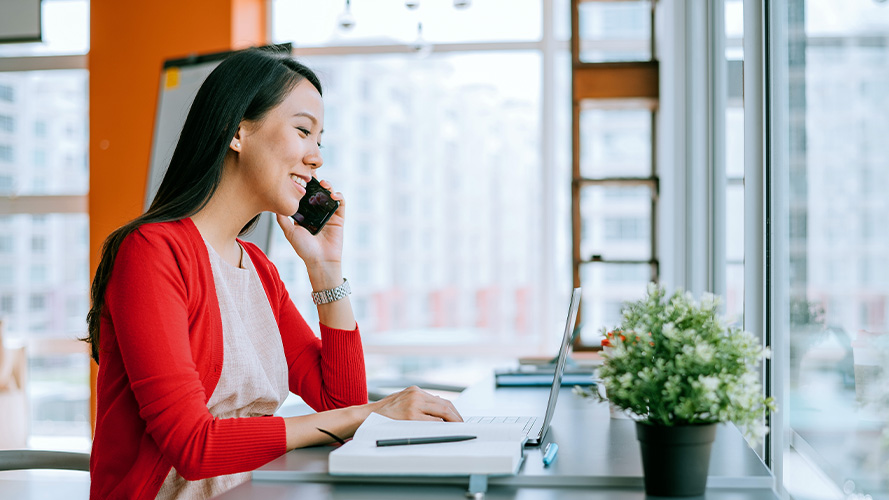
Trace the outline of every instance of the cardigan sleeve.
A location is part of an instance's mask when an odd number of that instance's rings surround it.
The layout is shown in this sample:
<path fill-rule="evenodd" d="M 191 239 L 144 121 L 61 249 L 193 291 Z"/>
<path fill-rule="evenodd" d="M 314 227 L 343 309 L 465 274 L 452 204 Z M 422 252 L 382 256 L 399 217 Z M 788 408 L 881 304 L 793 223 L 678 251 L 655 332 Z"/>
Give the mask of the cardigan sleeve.
<path fill-rule="evenodd" d="M 139 418 L 144 420 L 147 432 L 154 440 L 164 456 L 185 479 L 193 480 L 255 469 L 286 452 L 286 435 L 283 418 L 274 417 L 215 419 L 206 408 L 207 397 L 194 357 L 191 336 L 202 336 L 212 346 L 214 332 L 210 331 L 207 305 L 216 302 L 202 299 L 215 291 L 213 287 L 200 287 L 198 281 L 188 277 L 198 273 L 197 266 L 174 238 L 155 231 L 140 229 L 128 236 L 120 247 L 106 293 L 106 311 L 110 316 L 129 383 L 139 407 Z"/>
<path fill-rule="evenodd" d="M 275 267 L 255 245 L 248 243 L 254 263 L 258 261 L 263 265 L 256 266 L 264 282 L 279 325 L 289 370 L 289 384 L 291 392 L 300 396 L 313 410 L 320 411 L 368 403 L 367 384 L 363 350 L 358 326 L 353 330 L 339 330 L 320 325 L 320 340 L 315 334 L 294 305 Z"/>

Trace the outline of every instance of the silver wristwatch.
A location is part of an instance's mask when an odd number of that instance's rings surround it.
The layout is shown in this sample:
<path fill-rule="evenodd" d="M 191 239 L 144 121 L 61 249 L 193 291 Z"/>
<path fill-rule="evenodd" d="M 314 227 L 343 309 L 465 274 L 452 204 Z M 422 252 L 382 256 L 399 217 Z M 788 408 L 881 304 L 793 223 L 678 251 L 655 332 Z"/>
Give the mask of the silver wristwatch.
<path fill-rule="evenodd" d="M 334 288 L 311 293 L 312 299 L 316 305 L 326 304 L 332 302 L 342 299 L 351 294 L 351 288 L 347 280 L 344 278 L 342 284 Z"/>

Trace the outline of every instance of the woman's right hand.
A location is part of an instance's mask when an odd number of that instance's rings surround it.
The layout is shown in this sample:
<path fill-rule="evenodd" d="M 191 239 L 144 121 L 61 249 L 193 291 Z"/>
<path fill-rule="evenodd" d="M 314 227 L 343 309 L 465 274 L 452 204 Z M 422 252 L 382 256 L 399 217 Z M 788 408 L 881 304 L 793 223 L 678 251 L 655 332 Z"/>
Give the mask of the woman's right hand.
<path fill-rule="evenodd" d="M 370 405 L 373 411 L 387 417 L 398 420 L 417 420 L 459 422 L 463 420 L 456 408 L 449 400 L 431 394 L 414 385 L 403 390 L 388 396 Z"/>
<path fill-rule="evenodd" d="M 360 425 L 372 411 L 396 420 L 416 420 L 462 422 L 462 418 L 452 403 L 446 399 L 431 394 L 415 386 L 411 387 L 390 395 L 376 402 L 293 417 L 285 418 L 287 450 L 309 446 L 332 443 L 332 439 L 317 429 L 323 429 L 344 439 L 352 436 Z"/>

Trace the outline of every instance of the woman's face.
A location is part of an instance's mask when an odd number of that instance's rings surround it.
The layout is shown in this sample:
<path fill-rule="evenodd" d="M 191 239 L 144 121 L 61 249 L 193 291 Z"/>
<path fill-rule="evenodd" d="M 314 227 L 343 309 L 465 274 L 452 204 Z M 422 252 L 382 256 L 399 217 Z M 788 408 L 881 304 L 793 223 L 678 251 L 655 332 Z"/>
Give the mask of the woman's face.
<path fill-rule="evenodd" d="M 300 82 L 280 104 L 268 112 L 264 118 L 258 121 L 243 121 L 230 147 L 238 153 L 235 168 L 241 182 L 239 188 L 241 199 L 254 204 L 259 211 L 270 211 L 284 215 L 292 215 L 297 211 L 300 199 L 306 194 L 305 186 L 313 174 L 314 169 L 319 168 L 323 162 L 320 152 L 321 137 L 324 119 L 323 101 L 319 91 L 306 79 Z"/>

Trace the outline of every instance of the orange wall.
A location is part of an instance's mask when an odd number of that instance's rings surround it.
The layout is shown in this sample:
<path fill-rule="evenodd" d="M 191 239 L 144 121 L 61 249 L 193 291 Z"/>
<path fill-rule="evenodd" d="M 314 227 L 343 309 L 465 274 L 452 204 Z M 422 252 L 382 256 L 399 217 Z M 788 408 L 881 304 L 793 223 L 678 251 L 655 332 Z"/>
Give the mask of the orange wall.
<path fill-rule="evenodd" d="M 102 243 L 109 233 L 142 212 L 150 155 L 151 138 L 161 70 L 164 60 L 194 54 L 218 52 L 266 43 L 266 0 L 156 0 L 146 1 L 92 0 L 90 4 L 91 46 L 89 56 L 90 189 L 89 196 L 91 276 L 98 265 Z M 95 387 L 95 365 L 91 376 Z"/>

